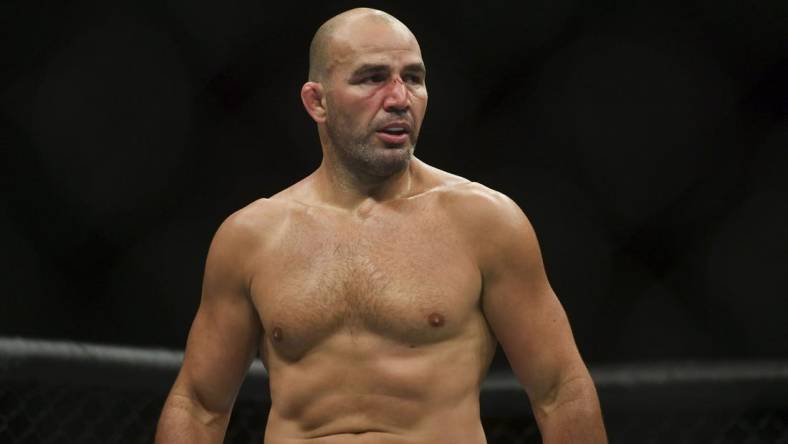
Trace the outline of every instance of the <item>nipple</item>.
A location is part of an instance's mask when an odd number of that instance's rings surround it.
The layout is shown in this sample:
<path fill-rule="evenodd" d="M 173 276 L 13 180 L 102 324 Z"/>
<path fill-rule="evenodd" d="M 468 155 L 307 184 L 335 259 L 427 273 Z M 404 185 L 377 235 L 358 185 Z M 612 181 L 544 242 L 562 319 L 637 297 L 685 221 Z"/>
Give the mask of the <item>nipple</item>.
<path fill-rule="evenodd" d="M 443 316 L 437 313 L 433 313 L 428 316 L 428 320 L 429 324 L 433 327 L 441 327 L 444 323 L 445 321 Z"/>
<path fill-rule="evenodd" d="M 283 339 L 283 335 L 282 331 L 280 327 L 275 327 L 272 331 L 272 336 L 274 340 L 278 342 L 282 340 Z"/>

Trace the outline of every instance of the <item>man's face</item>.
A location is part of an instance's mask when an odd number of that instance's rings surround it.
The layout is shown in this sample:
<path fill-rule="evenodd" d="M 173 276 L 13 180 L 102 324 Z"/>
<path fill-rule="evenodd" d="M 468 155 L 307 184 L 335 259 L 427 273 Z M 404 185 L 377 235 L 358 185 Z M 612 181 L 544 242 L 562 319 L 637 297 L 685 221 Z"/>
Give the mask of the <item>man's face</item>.
<path fill-rule="evenodd" d="M 407 28 L 381 21 L 353 23 L 338 35 L 334 47 L 334 62 L 324 80 L 326 107 L 326 132 L 337 155 L 354 167 L 374 176 L 385 177 L 402 170 L 406 167 L 415 147 L 427 104 L 426 74 L 418 44 Z"/>

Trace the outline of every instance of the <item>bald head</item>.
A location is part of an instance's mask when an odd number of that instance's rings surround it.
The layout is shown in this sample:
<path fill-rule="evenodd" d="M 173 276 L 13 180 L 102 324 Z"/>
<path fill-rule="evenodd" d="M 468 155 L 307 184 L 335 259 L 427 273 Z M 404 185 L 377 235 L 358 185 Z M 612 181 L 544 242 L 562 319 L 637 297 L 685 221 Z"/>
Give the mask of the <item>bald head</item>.
<path fill-rule="evenodd" d="M 330 72 L 337 53 L 341 46 L 352 37 L 354 28 L 371 24 L 377 24 L 396 28 L 400 31 L 405 32 L 415 39 L 409 29 L 401 22 L 389 14 L 382 11 L 368 8 L 355 8 L 336 15 L 321 25 L 315 34 L 310 44 L 309 63 L 309 81 L 320 82 Z"/>

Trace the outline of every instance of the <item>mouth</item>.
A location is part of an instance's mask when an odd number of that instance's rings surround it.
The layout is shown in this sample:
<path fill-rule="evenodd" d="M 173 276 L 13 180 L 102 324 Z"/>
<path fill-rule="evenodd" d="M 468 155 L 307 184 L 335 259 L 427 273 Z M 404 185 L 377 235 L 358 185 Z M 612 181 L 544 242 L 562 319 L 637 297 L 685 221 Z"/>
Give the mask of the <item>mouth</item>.
<path fill-rule="evenodd" d="M 386 125 L 375 131 L 377 135 L 384 143 L 391 145 L 400 145 L 408 141 L 411 131 L 410 125 L 404 122 L 394 122 Z"/>

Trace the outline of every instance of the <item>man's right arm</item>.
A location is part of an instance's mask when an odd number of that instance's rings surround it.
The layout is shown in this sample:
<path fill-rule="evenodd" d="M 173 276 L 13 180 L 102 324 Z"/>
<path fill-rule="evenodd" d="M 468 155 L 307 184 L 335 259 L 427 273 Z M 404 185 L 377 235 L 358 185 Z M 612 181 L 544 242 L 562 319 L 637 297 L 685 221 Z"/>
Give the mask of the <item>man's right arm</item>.
<path fill-rule="evenodd" d="M 250 264 L 248 258 L 256 243 L 252 227 L 237 213 L 226 220 L 216 233 L 207 257 L 200 305 L 190 330 L 182 367 L 164 405 L 157 428 L 155 442 L 159 444 L 184 443 L 222 443 L 236 395 L 252 360 L 256 354 L 262 329 L 249 293 Z"/>

